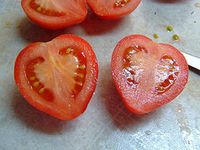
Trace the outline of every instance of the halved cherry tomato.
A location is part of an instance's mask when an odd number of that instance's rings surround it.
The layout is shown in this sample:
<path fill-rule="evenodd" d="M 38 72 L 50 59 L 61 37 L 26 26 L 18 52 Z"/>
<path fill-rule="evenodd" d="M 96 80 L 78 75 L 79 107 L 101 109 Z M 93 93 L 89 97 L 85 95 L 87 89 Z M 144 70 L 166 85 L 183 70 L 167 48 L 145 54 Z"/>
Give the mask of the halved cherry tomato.
<path fill-rule="evenodd" d="M 45 28 L 52 29 L 58 29 L 62 28 L 82 22 L 85 18 L 87 14 L 86 1 L 87 0 L 22 0 L 21 3 L 23 9 L 27 15 L 30 19 L 31 20 L 37 24 Z"/>
<path fill-rule="evenodd" d="M 141 0 L 109 0 L 87 0 L 88 3 L 91 8 L 95 13 L 96 14 L 101 17 L 105 19 L 116 19 L 124 16 L 129 14 L 137 8 L 141 1 Z"/>
<path fill-rule="evenodd" d="M 97 60 L 91 46 L 84 40 L 79 37 L 73 35 L 69 35 L 65 34 L 58 37 L 49 42 L 45 43 L 35 43 L 31 44 L 22 50 L 18 56 L 16 60 L 14 72 L 14 76 L 15 80 L 20 92 L 29 103 L 39 110 L 47 113 L 53 116 L 62 120 L 69 120 L 73 119 L 79 115 L 84 112 L 92 96 L 95 89 L 98 75 L 98 69 Z"/>
<path fill-rule="evenodd" d="M 183 55 L 174 47 L 167 44 L 159 44 L 154 42 L 150 39 L 142 35 L 130 35 L 121 40 L 117 45 L 113 53 L 112 58 L 112 76 L 116 87 L 124 102 L 126 107 L 132 112 L 139 114 L 144 114 L 150 112 L 167 103 L 171 101 L 181 93 L 185 86 L 188 80 L 188 65 Z"/>

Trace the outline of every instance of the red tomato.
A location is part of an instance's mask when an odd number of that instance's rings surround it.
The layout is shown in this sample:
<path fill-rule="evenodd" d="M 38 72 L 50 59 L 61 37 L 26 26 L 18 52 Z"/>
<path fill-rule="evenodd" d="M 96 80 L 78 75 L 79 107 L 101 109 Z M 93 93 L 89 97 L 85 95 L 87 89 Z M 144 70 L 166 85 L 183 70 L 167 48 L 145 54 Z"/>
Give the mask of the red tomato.
<path fill-rule="evenodd" d="M 126 107 L 132 112 L 139 114 L 144 114 L 150 112 L 167 103 L 171 101 L 181 93 L 185 86 L 188 80 L 188 65 L 183 55 L 175 48 L 167 44 L 159 44 L 154 42 L 150 39 L 142 35 L 130 35 L 121 40 L 117 45 L 113 53 L 112 58 L 112 74 L 115 85 Z"/>
<path fill-rule="evenodd" d="M 87 0 L 88 3 L 92 10 L 99 16 L 105 19 L 116 19 L 124 16 L 129 14 L 137 8 L 141 1 L 141 0 L 109 0 Z"/>
<path fill-rule="evenodd" d="M 73 35 L 69 35 L 65 34 L 58 37 L 49 42 L 45 43 L 35 43 L 31 44 L 22 50 L 18 56 L 15 64 L 14 75 L 16 83 L 20 92 L 29 103 L 39 110 L 47 113 L 53 116 L 62 120 L 70 120 L 78 116 L 84 112 L 92 96 L 96 86 L 97 79 L 98 73 L 98 69 L 97 60 L 91 46 L 85 41 L 79 37 Z"/>
<path fill-rule="evenodd" d="M 30 19 L 31 20 L 37 24 L 45 28 L 52 29 L 58 29 L 62 28 L 82 22 L 85 18 L 87 14 L 86 1 L 87 0 L 22 0 L 21 2 L 23 10 L 24 10 L 27 15 Z"/>

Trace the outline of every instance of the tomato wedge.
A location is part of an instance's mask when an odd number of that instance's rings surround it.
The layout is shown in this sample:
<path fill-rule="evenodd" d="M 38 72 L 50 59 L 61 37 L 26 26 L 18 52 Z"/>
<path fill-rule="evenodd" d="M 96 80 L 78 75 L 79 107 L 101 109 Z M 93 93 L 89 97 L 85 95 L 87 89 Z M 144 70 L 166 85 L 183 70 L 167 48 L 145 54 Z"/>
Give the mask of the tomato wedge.
<path fill-rule="evenodd" d="M 188 80 L 188 65 L 183 55 L 174 47 L 167 44 L 159 44 L 154 42 L 150 39 L 142 35 L 130 35 L 121 40 L 117 45 L 113 53 L 112 58 L 112 76 L 116 87 L 126 107 L 132 112 L 138 114 L 144 114 L 150 112 L 167 103 L 171 101 L 181 93 L 185 86 Z"/>
<path fill-rule="evenodd" d="M 105 19 L 116 19 L 127 15 L 134 11 L 138 6 L 140 4 L 141 0 L 109 0 L 87 0 L 88 3 L 91 8 L 95 13 L 96 14 L 101 17 Z"/>
<path fill-rule="evenodd" d="M 74 35 L 66 34 L 58 37 L 49 42 L 45 43 L 35 43 L 31 44 L 22 50 L 19 54 L 16 60 L 14 71 L 14 77 L 17 85 L 20 92 L 27 101 L 33 106 L 39 110 L 62 120 L 69 120 L 73 119 L 79 115 L 84 112 L 92 96 L 95 89 L 98 75 L 98 69 L 97 60 L 91 46 L 84 40 Z"/>
<path fill-rule="evenodd" d="M 22 0 L 21 3 L 23 9 L 26 14 L 30 19 L 31 20 L 37 24 L 45 28 L 52 29 L 59 29 L 82 22 L 85 18 L 87 14 L 86 1 L 87 0 Z"/>

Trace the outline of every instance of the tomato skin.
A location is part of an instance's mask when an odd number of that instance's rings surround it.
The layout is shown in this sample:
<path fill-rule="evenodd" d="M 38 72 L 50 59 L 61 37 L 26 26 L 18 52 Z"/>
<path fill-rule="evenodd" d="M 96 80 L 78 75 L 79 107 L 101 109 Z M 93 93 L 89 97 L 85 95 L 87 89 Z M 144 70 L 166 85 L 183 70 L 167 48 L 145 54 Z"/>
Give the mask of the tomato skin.
<path fill-rule="evenodd" d="M 90 7 L 94 12 L 97 15 L 103 19 L 109 20 L 113 20 L 121 18 L 129 14 L 135 10 L 139 5 L 141 1 L 142 0 L 132 0 L 130 4 L 126 4 L 130 6 L 126 6 L 123 8 L 119 8 L 115 10 L 112 6 L 113 4 L 114 3 L 113 0 L 112 0 L 109 2 L 105 2 L 102 0 L 96 0 L 98 1 L 91 0 L 87 0 L 87 2 Z M 112 4 L 110 4 L 111 2 Z"/>
<path fill-rule="evenodd" d="M 150 39 L 142 35 L 131 35 L 124 38 L 119 42 L 115 48 L 113 53 L 111 62 L 112 76 L 115 86 L 118 92 L 121 97 L 123 102 L 127 108 L 127 109 L 136 114 L 145 114 L 153 111 L 157 109 L 163 105 L 169 103 L 179 95 L 183 90 L 185 86 L 188 81 L 188 65 L 183 55 L 179 51 L 179 50 L 172 46 L 167 44 L 159 44 L 154 42 Z M 154 57 L 154 55 L 159 57 L 166 54 L 171 56 L 176 62 L 180 68 L 180 71 L 178 77 L 175 82 L 169 90 L 162 94 L 158 95 L 152 95 L 156 93 L 150 90 L 146 91 L 145 86 L 149 85 L 138 85 L 137 89 L 132 89 L 128 84 L 122 72 L 123 66 L 123 58 L 122 56 L 126 48 L 135 44 L 144 46 L 147 50 L 151 54 L 150 57 Z M 148 79 L 148 73 L 153 73 L 154 68 L 150 68 L 146 71 L 147 77 L 142 79 L 144 84 L 146 82 L 152 78 L 151 75 Z M 142 77 L 146 76 L 141 75 Z"/>
<path fill-rule="evenodd" d="M 43 101 L 40 97 L 35 94 L 29 84 L 28 84 L 26 76 L 24 72 L 25 64 L 23 64 L 28 62 L 24 62 L 24 56 L 28 56 L 26 55 L 34 52 L 33 50 L 41 45 L 48 44 L 49 42 L 48 43 L 36 42 L 38 43 L 33 43 L 24 48 L 19 54 L 16 59 L 15 65 L 14 68 L 14 78 L 19 91 L 26 101 L 30 104 L 37 109 L 50 115 L 61 120 L 71 120 L 81 115 L 86 109 L 89 103 L 96 88 L 96 85 L 98 77 L 98 65 L 96 57 L 94 51 L 93 51 L 91 46 L 84 40 L 79 37 L 74 35 L 66 34 L 67 35 L 63 35 L 59 36 L 51 41 L 50 42 L 52 42 L 56 40 L 66 40 L 70 39 L 86 48 L 87 49 L 87 53 L 88 65 L 87 73 L 85 81 L 85 85 L 84 85 L 82 90 L 79 94 L 76 99 L 77 103 L 74 103 L 77 105 L 73 107 L 77 109 L 76 110 L 72 110 L 72 112 L 67 112 L 67 110 L 65 110 L 65 106 L 57 106 L 50 102 Z"/>
<path fill-rule="evenodd" d="M 82 11 L 80 16 L 76 18 L 72 15 L 73 16 L 68 16 L 69 18 L 65 17 L 67 16 L 55 17 L 50 17 L 42 15 L 31 8 L 30 8 L 29 4 L 30 0 L 22 0 L 21 3 L 21 5 L 25 13 L 30 20 L 31 21 L 36 24 L 44 28 L 52 30 L 62 29 L 69 26 L 73 25 L 78 24 L 84 21 L 87 15 L 86 0 L 77 0 L 80 2 L 78 2 L 80 6 L 80 10 Z"/>

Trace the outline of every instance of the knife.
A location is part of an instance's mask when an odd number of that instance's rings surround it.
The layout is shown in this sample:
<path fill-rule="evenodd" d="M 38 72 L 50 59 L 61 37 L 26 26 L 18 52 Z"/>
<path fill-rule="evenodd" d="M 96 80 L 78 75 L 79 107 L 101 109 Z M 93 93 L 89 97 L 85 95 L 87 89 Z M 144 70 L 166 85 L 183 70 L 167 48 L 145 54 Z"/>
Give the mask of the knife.
<path fill-rule="evenodd" d="M 193 56 L 189 54 L 182 52 L 181 53 L 183 54 L 187 61 L 188 65 L 199 70 L 200 70 L 200 58 L 195 56 Z"/>

